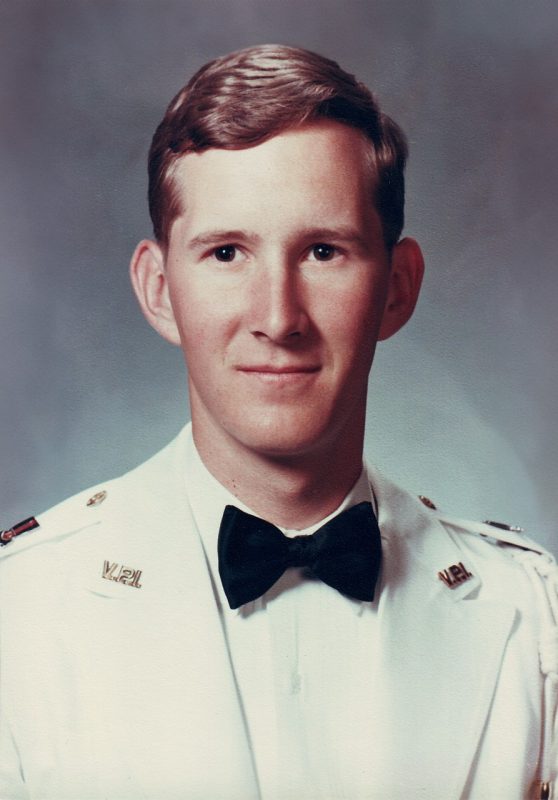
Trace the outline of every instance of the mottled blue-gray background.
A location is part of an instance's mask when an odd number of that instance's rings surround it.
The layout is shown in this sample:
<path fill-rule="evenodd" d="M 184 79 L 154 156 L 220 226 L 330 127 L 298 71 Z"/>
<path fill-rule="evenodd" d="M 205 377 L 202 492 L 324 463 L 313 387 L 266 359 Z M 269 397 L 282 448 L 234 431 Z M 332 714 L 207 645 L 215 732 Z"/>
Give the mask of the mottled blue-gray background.
<path fill-rule="evenodd" d="M 201 63 L 226 51 L 262 41 L 284 42 L 316 49 L 338 60 L 376 90 L 386 108 L 408 131 L 412 154 L 408 172 L 407 232 L 423 244 L 428 269 L 422 298 L 413 321 L 397 338 L 380 346 L 372 380 L 366 454 L 391 476 L 457 515 L 517 522 L 558 551 L 555 522 L 558 490 L 556 257 L 558 240 L 558 8 L 554 1 L 480 0 L 302 0 L 0 0 L 0 206 L 1 421 L 0 526 L 37 512 L 81 488 L 127 469 L 168 441 L 188 414 L 182 357 L 146 326 L 128 288 L 127 263 L 135 242 L 149 232 L 146 204 L 145 156 L 150 137 L 170 97 Z"/>

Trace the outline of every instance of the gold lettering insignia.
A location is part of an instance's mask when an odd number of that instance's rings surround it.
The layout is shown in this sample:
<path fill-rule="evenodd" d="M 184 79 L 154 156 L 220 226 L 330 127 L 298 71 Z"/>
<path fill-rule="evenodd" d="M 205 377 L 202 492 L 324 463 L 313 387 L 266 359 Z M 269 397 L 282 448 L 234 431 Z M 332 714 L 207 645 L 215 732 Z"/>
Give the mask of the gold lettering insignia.
<path fill-rule="evenodd" d="M 462 562 L 457 563 L 459 564 L 452 565 L 445 569 L 438 572 L 438 576 L 449 588 L 454 589 L 459 585 L 473 577 L 473 574 L 469 572 Z"/>
<path fill-rule="evenodd" d="M 134 569 L 120 565 L 116 562 L 111 562 L 105 559 L 103 567 L 102 576 L 105 579 L 113 581 L 137 588 L 141 588 L 140 579 L 142 574 L 142 570 Z"/>

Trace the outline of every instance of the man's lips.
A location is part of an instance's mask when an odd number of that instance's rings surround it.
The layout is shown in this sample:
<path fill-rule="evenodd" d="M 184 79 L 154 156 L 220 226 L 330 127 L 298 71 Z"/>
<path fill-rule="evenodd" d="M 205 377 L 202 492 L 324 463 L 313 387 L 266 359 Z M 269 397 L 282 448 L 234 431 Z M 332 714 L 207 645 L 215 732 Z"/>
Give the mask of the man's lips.
<path fill-rule="evenodd" d="M 239 365 L 235 368 L 240 372 L 267 374 L 273 375 L 306 374 L 318 372 L 320 369 L 320 365 L 294 365 L 292 364 L 286 365 L 260 364 L 258 365 Z"/>
<path fill-rule="evenodd" d="M 272 364 L 240 365 L 235 368 L 248 379 L 258 381 L 260 384 L 278 387 L 299 386 L 305 385 L 310 380 L 320 371 L 321 367 L 315 364 L 286 364 L 282 365 Z"/>

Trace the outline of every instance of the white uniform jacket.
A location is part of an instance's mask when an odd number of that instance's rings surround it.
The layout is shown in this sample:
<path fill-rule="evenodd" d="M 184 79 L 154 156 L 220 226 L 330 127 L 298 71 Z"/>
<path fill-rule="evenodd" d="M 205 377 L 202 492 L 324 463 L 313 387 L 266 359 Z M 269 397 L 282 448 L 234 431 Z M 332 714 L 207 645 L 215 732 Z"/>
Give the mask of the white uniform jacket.
<path fill-rule="evenodd" d="M 6 800 L 247 800 L 260 795 L 207 564 L 185 494 L 182 455 L 189 429 L 149 461 L 120 478 L 79 494 L 38 517 L 39 526 L 16 537 L 0 550 L 0 799 Z M 480 798 L 509 800 L 542 795 L 535 782 L 556 777 L 551 741 L 556 683 L 555 573 L 551 558 L 526 538 L 485 525 L 448 519 L 371 470 L 385 555 L 377 602 L 381 617 L 383 678 L 378 689 L 378 720 L 370 754 L 376 778 L 367 797 L 385 800 Z"/>

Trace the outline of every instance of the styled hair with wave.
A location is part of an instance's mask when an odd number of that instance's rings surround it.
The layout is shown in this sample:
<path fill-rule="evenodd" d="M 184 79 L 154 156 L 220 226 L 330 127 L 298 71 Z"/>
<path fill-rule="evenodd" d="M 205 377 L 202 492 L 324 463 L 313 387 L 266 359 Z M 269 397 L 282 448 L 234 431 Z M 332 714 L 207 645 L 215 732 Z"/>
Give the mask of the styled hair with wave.
<path fill-rule="evenodd" d="M 400 237 L 404 221 L 404 170 L 407 157 L 406 139 L 398 125 L 380 110 L 371 91 L 332 60 L 307 50 L 281 45 L 260 45 L 235 52 L 212 61 L 202 67 L 172 100 L 154 135 L 149 153 L 149 208 L 156 240 L 163 246 L 167 246 L 172 223 L 183 211 L 173 178 L 177 163 L 183 154 L 211 149 L 246 149 L 287 130 L 322 119 L 340 122 L 361 131 L 369 147 L 366 168 L 371 170 L 373 199 L 381 220 L 385 244 L 390 250 Z"/>

